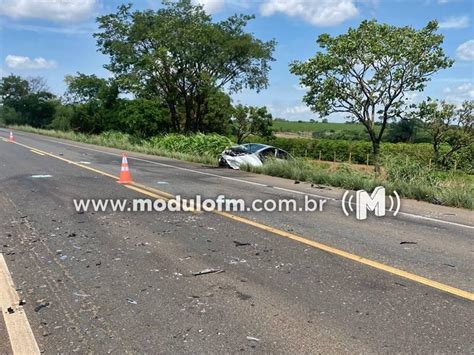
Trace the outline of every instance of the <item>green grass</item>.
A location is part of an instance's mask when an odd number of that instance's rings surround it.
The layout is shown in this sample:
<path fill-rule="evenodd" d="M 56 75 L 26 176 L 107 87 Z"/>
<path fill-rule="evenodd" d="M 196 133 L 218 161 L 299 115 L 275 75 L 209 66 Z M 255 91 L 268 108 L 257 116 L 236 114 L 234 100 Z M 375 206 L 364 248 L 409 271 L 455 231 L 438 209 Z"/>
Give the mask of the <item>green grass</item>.
<path fill-rule="evenodd" d="M 175 159 L 217 166 L 217 160 L 214 152 L 202 152 L 199 154 L 194 154 L 187 151 L 181 151 L 171 150 L 161 147 L 155 142 L 138 139 L 126 134 L 118 132 L 107 132 L 97 135 L 91 135 L 69 131 L 63 131 L 40 129 L 27 126 L 10 126 L 11 129 L 16 130 L 33 133 L 85 143 L 98 145 L 142 153 L 147 154 L 167 157 Z M 177 141 L 181 137 L 175 137 Z M 224 149 L 223 147 L 220 151 Z"/>
<path fill-rule="evenodd" d="M 327 163 L 314 164 L 302 159 L 297 159 L 291 162 L 271 161 L 260 167 L 245 166 L 241 169 L 251 172 L 336 187 L 354 190 L 363 189 L 371 192 L 378 186 L 384 186 L 390 194 L 395 189 L 402 197 L 425 201 L 436 204 L 470 209 L 474 209 L 474 184 L 473 177 L 468 175 L 451 173 L 445 174 L 440 174 L 425 167 L 421 168 L 419 165 L 404 161 L 398 161 L 386 162 L 385 176 L 376 178 L 371 174 L 353 170 L 349 164 L 342 164 L 335 171 L 330 169 Z"/>
<path fill-rule="evenodd" d="M 381 178 L 374 178 L 373 174 L 356 170 L 349 164 L 341 164 L 336 167 L 328 163 L 315 163 L 305 159 L 296 159 L 290 162 L 272 161 L 260 167 L 243 166 L 242 169 L 256 173 L 263 174 L 319 184 L 355 190 L 360 189 L 371 191 L 377 186 L 384 186 L 390 192 L 396 190 L 401 196 L 442 205 L 474 209 L 474 176 L 459 172 L 441 172 L 433 170 L 427 164 L 414 160 L 393 156 L 384 160 L 384 173 Z M 181 160 L 217 166 L 216 156 L 227 146 L 232 143 L 228 138 L 216 135 L 204 135 L 200 134 L 187 136 L 174 134 L 143 140 L 118 132 L 105 132 L 99 135 L 89 135 L 78 133 L 40 129 L 24 126 L 12 126 L 13 129 L 81 142 L 148 154 L 168 157 Z"/>

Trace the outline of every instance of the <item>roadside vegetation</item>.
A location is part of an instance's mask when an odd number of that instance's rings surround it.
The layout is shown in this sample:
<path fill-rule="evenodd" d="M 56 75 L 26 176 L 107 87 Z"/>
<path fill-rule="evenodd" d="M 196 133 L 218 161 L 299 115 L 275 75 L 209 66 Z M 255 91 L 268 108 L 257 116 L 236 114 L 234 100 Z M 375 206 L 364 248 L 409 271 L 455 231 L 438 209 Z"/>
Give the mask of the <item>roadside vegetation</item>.
<path fill-rule="evenodd" d="M 247 30 L 247 25 L 255 17 L 247 15 L 235 15 L 217 22 L 192 0 L 164 1 L 164 6 L 157 10 L 134 11 L 131 4 L 119 6 L 115 12 L 98 18 L 98 32 L 94 34 L 98 50 L 109 58 L 106 68 L 112 74 L 109 79 L 83 73 L 65 76 L 66 92 L 60 96 L 53 94 L 43 78 L 25 78 L 11 74 L 0 78 L 0 125 L 61 138 L 208 164 L 216 164 L 216 157 L 225 147 L 242 142 L 259 142 L 274 145 L 291 153 L 297 160 L 286 163 L 271 162 L 260 168 L 246 168 L 256 172 L 338 187 L 370 190 L 381 184 L 407 197 L 446 205 L 473 208 L 474 140 L 474 101 L 455 104 L 429 98 L 416 105 L 406 100 L 410 93 L 422 92 L 434 73 L 452 66 L 453 60 L 447 57 L 442 48 L 443 37 L 435 20 L 418 30 L 409 26 L 399 27 L 368 20 L 338 36 L 323 34 L 318 37 L 319 48 L 313 57 L 305 61 L 292 63 L 289 69 L 307 90 L 303 100 L 319 119 L 309 122 L 289 122 L 282 119 L 274 119 L 267 108 L 233 104 L 231 95 L 245 89 L 260 91 L 268 87 L 268 77 L 276 43 L 273 39 L 263 41 Z M 345 113 L 350 121 L 338 124 L 328 122 L 327 116 L 333 113 Z M 311 132 L 307 138 L 284 138 L 274 132 Z M 373 171 L 357 169 L 352 164 L 371 166 Z"/>
<path fill-rule="evenodd" d="M 29 126 L 17 126 L 13 125 L 8 127 L 14 130 L 27 132 L 84 143 L 97 145 L 148 154 L 167 157 L 180 160 L 205 164 L 210 165 L 217 165 L 216 156 L 226 147 L 232 144 L 230 139 L 224 136 L 214 135 L 205 135 L 201 134 L 191 135 L 172 134 L 161 136 L 157 136 L 150 139 L 139 138 L 125 133 L 113 131 L 108 131 L 97 134 L 88 134 L 71 131 L 66 131 L 36 128 Z"/>
<path fill-rule="evenodd" d="M 366 170 L 362 171 L 351 164 L 345 163 L 334 164 L 329 162 L 317 161 L 301 157 L 288 161 L 270 161 L 261 167 L 242 166 L 240 169 L 256 173 L 308 182 L 319 185 L 338 187 L 348 189 L 364 189 L 371 192 L 376 186 L 385 186 L 388 191 L 395 190 L 403 197 L 439 204 L 470 209 L 474 209 L 474 176 L 458 171 L 440 171 L 420 161 L 413 159 L 408 159 L 402 155 L 387 154 L 383 156 L 383 173 L 376 177 L 373 173 Z M 27 126 L 11 126 L 12 129 L 81 142 L 149 154 L 168 157 L 176 159 L 216 166 L 217 162 L 216 156 L 227 147 L 233 145 L 233 140 L 228 137 L 212 134 L 208 135 L 200 134 L 189 135 L 171 134 L 153 137 L 149 139 L 138 138 L 124 133 L 108 131 L 97 135 L 34 128 Z"/>
<path fill-rule="evenodd" d="M 361 172 L 349 164 L 339 164 L 335 166 L 324 162 L 310 162 L 304 159 L 297 159 L 291 162 L 271 161 L 261 167 L 245 166 L 241 168 L 251 172 L 308 182 L 318 185 L 339 187 L 346 189 L 373 191 L 376 186 L 383 186 L 389 191 L 396 190 L 402 197 L 425 201 L 436 204 L 474 209 L 474 176 L 456 172 L 441 173 L 422 164 L 403 159 L 392 159 L 388 158 L 383 160 L 385 167 L 377 178 L 372 174 Z"/>

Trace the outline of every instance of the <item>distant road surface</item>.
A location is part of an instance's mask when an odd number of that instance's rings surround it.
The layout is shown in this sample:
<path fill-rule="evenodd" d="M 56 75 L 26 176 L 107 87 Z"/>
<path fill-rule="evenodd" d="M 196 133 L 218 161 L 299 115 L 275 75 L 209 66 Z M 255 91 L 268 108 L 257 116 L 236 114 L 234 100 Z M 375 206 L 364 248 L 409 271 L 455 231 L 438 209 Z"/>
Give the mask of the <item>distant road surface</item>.
<path fill-rule="evenodd" d="M 16 143 L 7 143 L 8 131 L 0 128 L 0 310 L 0 353 L 175 353 L 230 353 L 251 351 L 261 353 L 473 353 L 473 292 L 474 212 L 404 200 L 399 216 L 373 217 L 361 222 L 342 213 L 340 200 L 344 191 L 331 188 L 316 188 L 304 183 L 189 163 L 130 152 L 128 161 L 135 184 L 129 187 L 118 184 L 113 179 L 120 171 L 121 151 L 31 134 L 16 132 Z M 305 195 L 329 199 L 323 212 L 241 212 L 223 213 L 201 212 L 76 212 L 72 199 L 127 199 L 172 196 L 213 198 L 222 194 L 228 198 L 257 199 L 295 199 L 302 202 Z M 194 276 L 208 268 L 222 271 Z"/>

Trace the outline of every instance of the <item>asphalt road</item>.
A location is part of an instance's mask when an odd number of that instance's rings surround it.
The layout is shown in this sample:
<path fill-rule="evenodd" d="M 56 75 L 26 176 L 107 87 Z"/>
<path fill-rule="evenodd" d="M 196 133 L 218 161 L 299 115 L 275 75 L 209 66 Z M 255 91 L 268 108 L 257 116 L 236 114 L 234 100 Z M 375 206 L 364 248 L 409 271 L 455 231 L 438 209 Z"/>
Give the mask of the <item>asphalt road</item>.
<path fill-rule="evenodd" d="M 287 180 L 130 153 L 129 164 L 135 181 L 142 185 L 131 189 L 118 184 L 103 173 L 117 176 L 120 169 L 120 151 L 18 132 L 15 145 L 0 139 L 0 251 L 13 281 L 12 292 L 27 303 L 22 306 L 12 303 L 14 313 L 7 312 L 8 296 L 0 296 L 0 353 L 9 353 L 21 346 L 13 318 L 24 311 L 40 351 L 47 353 L 127 353 L 231 353 L 244 351 L 282 353 L 455 353 L 472 353 L 473 283 L 474 212 L 402 200 L 402 214 L 359 221 L 342 213 L 340 202 L 343 190 L 317 188 Z M 211 197 L 221 195 L 245 200 L 294 198 L 301 202 L 305 195 L 328 197 L 324 212 L 238 212 L 231 216 L 205 212 L 75 212 L 73 199 L 123 199 L 146 198 L 145 193 Z M 210 268 L 225 271 L 197 276 L 192 274 Z M 0 137 L 8 138 L 8 132 L 0 129 Z"/>

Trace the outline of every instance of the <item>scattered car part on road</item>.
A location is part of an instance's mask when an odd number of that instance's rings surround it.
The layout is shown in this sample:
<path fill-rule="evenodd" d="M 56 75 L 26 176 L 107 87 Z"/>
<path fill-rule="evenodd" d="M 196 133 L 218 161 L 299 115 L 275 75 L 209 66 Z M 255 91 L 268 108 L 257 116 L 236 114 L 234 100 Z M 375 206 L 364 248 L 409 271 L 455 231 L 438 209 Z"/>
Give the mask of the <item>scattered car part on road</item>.
<path fill-rule="evenodd" d="M 245 246 L 249 246 L 252 244 L 248 242 L 244 242 L 236 241 L 234 239 L 233 243 L 234 243 L 236 247 Z"/>
<path fill-rule="evenodd" d="M 41 174 L 37 175 L 33 175 L 30 177 L 35 178 L 48 178 L 52 177 L 52 175 L 46 174 Z"/>
<path fill-rule="evenodd" d="M 260 341 L 260 339 L 255 337 L 249 336 L 245 337 L 248 339 L 246 340 L 258 342 Z"/>
<path fill-rule="evenodd" d="M 36 312 L 38 312 L 44 308 L 49 307 L 50 305 L 50 303 L 48 302 L 44 303 L 42 303 L 35 307 L 34 310 Z"/>
<path fill-rule="evenodd" d="M 138 304 L 138 302 L 130 298 L 127 298 L 127 302 L 131 304 L 136 305 Z"/>
<path fill-rule="evenodd" d="M 199 276 L 214 273 L 221 273 L 225 271 L 222 269 L 217 269 L 209 268 L 198 272 L 193 273 L 193 276 Z"/>

